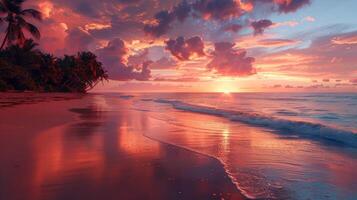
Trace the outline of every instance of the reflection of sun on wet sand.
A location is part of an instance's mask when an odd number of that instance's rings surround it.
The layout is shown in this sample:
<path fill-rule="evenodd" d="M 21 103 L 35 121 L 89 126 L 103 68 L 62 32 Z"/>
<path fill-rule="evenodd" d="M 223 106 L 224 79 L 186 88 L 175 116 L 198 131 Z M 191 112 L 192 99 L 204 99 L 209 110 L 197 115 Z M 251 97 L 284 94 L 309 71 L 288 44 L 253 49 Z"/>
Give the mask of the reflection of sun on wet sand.
<path fill-rule="evenodd" d="M 125 151 L 128 155 L 132 155 L 134 154 L 139 156 L 148 157 L 146 156 L 155 157 L 159 157 L 159 153 L 160 144 L 156 142 L 152 142 L 148 141 L 148 139 L 144 137 L 139 137 L 137 136 L 141 134 L 140 133 L 136 133 L 133 131 L 129 129 L 132 129 L 128 126 L 124 125 L 124 126 L 118 128 L 118 144 L 119 151 Z"/>
<path fill-rule="evenodd" d="M 6 124 L 0 124 L 0 176 L 0 199 L 25 199 L 29 200 L 46 199 L 222 199 L 239 199 L 243 198 L 232 183 L 217 160 L 172 146 L 154 141 L 143 136 L 151 122 L 144 112 L 133 111 L 129 109 L 126 101 L 103 96 L 89 95 L 80 99 L 52 102 L 39 102 L 34 104 L 20 105 L 0 109 L 0 116 Z"/>

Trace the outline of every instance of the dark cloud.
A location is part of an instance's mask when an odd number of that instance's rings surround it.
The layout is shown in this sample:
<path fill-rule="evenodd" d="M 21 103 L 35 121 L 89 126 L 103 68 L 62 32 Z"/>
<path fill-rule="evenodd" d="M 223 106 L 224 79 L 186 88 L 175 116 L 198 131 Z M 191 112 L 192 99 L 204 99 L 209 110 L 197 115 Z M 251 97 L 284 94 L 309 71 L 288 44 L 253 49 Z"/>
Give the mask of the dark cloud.
<path fill-rule="evenodd" d="M 191 13 L 195 15 L 194 16 L 208 20 L 209 19 L 224 20 L 233 17 L 240 17 L 243 13 L 236 1 L 232 0 L 199 0 L 193 3 L 189 3 L 185 0 L 176 6 L 171 10 L 164 10 L 159 12 L 154 16 L 156 22 L 145 25 L 144 30 L 147 34 L 155 37 L 159 37 L 167 33 L 171 28 L 172 23 L 176 20 L 182 23 L 189 17 Z"/>
<path fill-rule="evenodd" d="M 56 3 L 58 5 L 64 6 L 71 9 L 72 10 L 77 13 L 88 17 L 99 17 L 104 9 L 104 5 L 103 2 L 99 1 L 94 1 L 90 3 L 88 1 L 84 0 L 74 0 L 76 1 L 70 0 L 53 0 L 52 2 Z"/>
<path fill-rule="evenodd" d="M 141 64 L 141 66 L 125 65 L 125 57 L 129 51 L 126 47 L 124 42 L 120 39 L 115 39 L 110 41 L 107 46 L 103 48 L 96 51 L 98 57 L 104 65 L 105 68 L 108 72 L 110 79 L 115 80 L 123 81 L 134 80 L 144 81 L 149 80 L 151 76 L 151 72 L 148 66 L 153 62 L 149 61 L 146 61 Z"/>
<path fill-rule="evenodd" d="M 133 40 L 139 38 L 144 38 L 144 32 L 142 31 L 144 26 L 144 23 L 140 21 L 137 21 L 129 19 L 124 20 L 117 17 L 118 16 L 113 16 L 111 19 L 111 26 L 106 28 L 89 30 L 88 32 L 92 34 L 95 37 L 99 39 L 105 39 L 119 37 L 125 39 L 125 41 L 128 41 Z"/>
<path fill-rule="evenodd" d="M 110 21 L 111 27 L 106 27 L 106 28 L 90 30 L 89 32 L 94 36 L 103 39 L 110 40 L 116 37 L 119 37 L 126 40 L 128 38 L 132 39 L 133 37 L 140 38 L 144 35 L 143 29 L 145 24 L 143 23 L 150 20 L 157 13 L 161 10 L 168 10 L 177 5 L 176 11 L 175 11 L 180 19 L 183 19 L 186 11 L 184 5 L 180 6 L 178 4 L 181 0 L 102 0 L 98 1 L 78 0 L 51 0 L 47 1 L 39 0 L 32 0 L 30 5 L 36 5 L 38 9 L 43 8 L 51 15 L 50 18 L 46 18 L 45 21 L 53 20 L 53 23 L 66 23 L 71 28 L 80 26 L 84 27 L 85 24 L 91 23 L 108 24 Z M 52 8 L 50 9 L 43 6 L 51 3 Z"/>
<path fill-rule="evenodd" d="M 153 62 L 151 61 L 145 61 L 142 65 L 141 71 L 138 73 L 133 72 L 131 73 L 135 75 L 131 78 L 133 79 L 141 81 L 144 81 L 149 80 L 150 76 L 151 78 L 151 71 L 149 67 Z"/>
<path fill-rule="evenodd" d="M 262 10 L 266 10 L 262 13 L 273 13 L 271 12 L 285 13 L 294 12 L 300 8 L 310 3 L 310 0 L 240 0 L 242 1 L 234 0 L 199 0 L 188 2 L 184 0 L 177 6 L 172 9 L 164 10 L 155 15 L 155 23 L 147 24 L 144 29 L 147 33 L 155 37 L 159 37 L 167 33 L 172 28 L 171 25 L 177 20 L 183 23 L 187 18 L 194 20 L 200 19 L 208 21 L 211 20 L 217 20 L 221 21 L 234 19 L 236 20 L 245 21 L 242 25 L 243 27 L 237 24 L 225 27 L 224 30 L 229 31 L 237 32 L 242 28 L 251 24 L 247 23 L 246 24 L 247 18 L 255 15 L 254 13 Z M 272 25 L 271 20 L 261 20 L 254 23 L 255 34 L 263 34 L 264 29 Z M 189 18 L 190 14 L 194 18 Z"/>
<path fill-rule="evenodd" d="M 294 12 L 303 7 L 310 4 L 311 2 L 311 0 L 246 0 L 246 2 L 252 3 L 254 6 L 255 7 L 262 5 L 268 5 L 272 11 L 283 13 L 287 13 Z"/>
<path fill-rule="evenodd" d="M 264 30 L 272 25 L 273 25 L 272 21 L 267 19 L 262 19 L 264 20 L 260 20 L 252 22 L 251 25 L 252 26 L 254 30 L 254 34 L 256 35 L 263 34 Z"/>
<path fill-rule="evenodd" d="M 119 3 L 124 4 L 136 4 L 140 2 L 142 0 L 117 0 Z"/>
<path fill-rule="evenodd" d="M 239 17 L 243 14 L 243 10 L 241 9 L 239 4 L 234 0 L 198 0 L 197 2 L 193 3 L 193 9 L 200 14 L 202 18 L 207 19 L 215 19 L 222 20 L 227 19 L 233 17 Z"/>
<path fill-rule="evenodd" d="M 302 7 L 307 5 L 311 3 L 311 1 L 309 0 L 275 0 L 275 1 L 278 6 L 278 10 L 281 12 L 285 13 L 294 12 L 301 8 Z"/>
<path fill-rule="evenodd" d="M 191 11 L 191 5 L 185 0 L 183 1 L 173 9 L 173 15 L 181 22 L 183 22 L 189 15 Z"/>
<path fill-rule="evenodd" d="M 186 40 L 185 39 L 184 37 L 179 37 L 175 40 L 171 39 L 167 41 L 166 42 L 166 49 L 171 52 L 171 54 L 180 60 L 189 60 L 192 56 L 196 55 L 197 56 L 203 56 L 205 55 L 204 50 L 204 43 L 200 37 L 196 36 L 197 37 L 193 37 Z"/>
<path fill-rule="evenodd" d="M 159 37 L 167 33 L 170 28 L 170 26 L 174 19 L 175 19 L 173 14 L 168 11 L 161 11 L 155 15 L 155 24 L 153 24 L 145 25 L 144 30 L 146 33 L 155 37 Z"/>
<path fill-rule="evenodd" d="M 215 43 L 215 50 L 212 54 L 213 58 L 207 66 L 208 70 L 212 70 L 221 75 L 232 76 L 248 76 L 256 73 L 256 69 L 253 66 L 254 58 L 246 56 L 246 50 L 236 50 L 233 48 L 235 44 L 226 42 Z"/>
<path fill-rule="evenodd" d="M 97 51 L 99 57 L 106 58 L 105 62 L 112 61 L 108 64 L 123 63 L 125 62 L 125 56 L 128 52 L 129 51 L 126 47 L 124 41 L 118 38 L 116 38 L 109 42 L 107 46 L 98 50 Z"/>
<path fill-rule="evenodd" d="M 109 16 L 116 16 L 124 18 L 128 16 L 135 17 L 140 16 L 144 16 L 148 17 L 152 15 L 162 9 L 170 8 L 177 3 L 177 0 L 171 0 L 164 2 L 161 0 L 102 0 L 98 1 L 78 0 L 52 0 L 52 2 L 59 6 L 68 8 L 81 15 L 97 20 L 100 18 L 105 18 Z"/>
<path fill-rule="evenodd" d="M 172 22 L 175 20 L 182 22 L 188 17 L 191 11 L 191 5 L 184 0 L 170 11 L 168 10 L 164 10 L 159 12 L 155 14 L 154 19 L 155 17 L 155 22 L 144 26 L 144 32 L 154 37 L 159 37 L 167 33 L 171 27 Z"/>

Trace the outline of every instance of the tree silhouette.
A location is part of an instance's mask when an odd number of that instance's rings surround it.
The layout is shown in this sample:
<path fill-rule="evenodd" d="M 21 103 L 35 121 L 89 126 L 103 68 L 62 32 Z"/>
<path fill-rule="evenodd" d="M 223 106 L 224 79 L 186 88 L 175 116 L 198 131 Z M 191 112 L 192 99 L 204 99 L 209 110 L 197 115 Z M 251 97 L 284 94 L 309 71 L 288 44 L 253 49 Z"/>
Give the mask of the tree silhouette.
<path fill-rule="evenodd" d="M 97 85 L 98 83 L 108 79 L 107 72 L 103 69 L 102 65 L 94 54 L 90 52 L 80 52 L 75 55 L 66 55 L 63 57 L 56 57 L 50 54 L 44 53 L 35 47 L 39 46 L 31 39 L 26 39 L 24 30 L 28 31 L 34 38 L 40 38 L 40 33 L 36 26 L 24 20 L 30 18 L 41 21 L 42 17 L 39 11 L 32 9 L 22 9 L 22 5 L 26 0 L 0 0 L 0 23 L 7 23 L 6 33 L 0 48 L 0 91 L 7 91 L 12 90 L 23 91 L 25 90 L 47 92 L 79 92 L 84 93 Z M 6 48 L 3 47 L 8 44 Z"/>
<path fill-rule="evenodd" d="M 31 39 L 29 40 L 25 40 L 21 46 L 18 44 L 9 46 L 3 50 L 0 50 L 0 91 L 17 90 L 22 91 L 27 90 L 45 92 L 77 92 L 84 93 L 94 87 L 100 82 L 107 80 L 108 76 L 102 65 L 94 54 L 90 52 L 80 52 L 75 55 L 66 55 L 63 57 L 56 57 L 50 54 L 44 53 L 35 47 L 39 46 Z"/>
<path fill-rule="evenodd" d="M 22 9 L 22 5 L 26 0 L 0 0 L 0 13 L 7 15 L 3 18 L 1 18 L 1 22 L 6 22 L 7 24 L 6 33 L 0 48 L 0 50 L 3 49 L 6 43 L 11 44 L 15 41 L 18 45 L 22 46 L 26 40 L 23 30 L 27 30 L 32 36 L 38 39 L 40 38 L 40 32 L 36 26 L 26 21 L 26 18 L 32 18 L 41 21 L 42 19 L 42 14 L 38 11 L 34 9 Z"/>

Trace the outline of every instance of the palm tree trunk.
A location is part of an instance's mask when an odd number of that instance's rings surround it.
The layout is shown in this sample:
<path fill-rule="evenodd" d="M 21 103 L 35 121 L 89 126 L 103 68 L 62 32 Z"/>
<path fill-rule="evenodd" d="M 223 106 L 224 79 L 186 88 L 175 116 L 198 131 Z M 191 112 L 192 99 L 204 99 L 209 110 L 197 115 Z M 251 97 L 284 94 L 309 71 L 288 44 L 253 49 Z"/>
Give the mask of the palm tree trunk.
<path fill-rule="evenodd" d="M 0 48 L 0 50 L 2 50 L 6 43 L 8 39 L 9 32 L 8 29 L 7 29 L 5 37 L 2 44 Z"/>

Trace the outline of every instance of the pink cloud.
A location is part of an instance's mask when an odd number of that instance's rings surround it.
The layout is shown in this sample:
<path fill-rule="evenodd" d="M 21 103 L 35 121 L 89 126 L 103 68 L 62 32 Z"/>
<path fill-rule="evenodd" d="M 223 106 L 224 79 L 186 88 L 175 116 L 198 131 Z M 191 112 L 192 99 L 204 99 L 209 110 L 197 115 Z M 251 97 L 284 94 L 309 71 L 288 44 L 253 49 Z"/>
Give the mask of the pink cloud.
<path fill-rule="evenodd" d="M 190 77 L 174 78 L 170 78 L 158 77 L 160 78 L 155 78 L 154 81 L 163 82 L 180 82 L 184 83 L 191 82 L 197 82 L 201 81 L 199 78 L 195 77 Z"/>
<path fill-rule="evenodd" d="M 266 39 L 258 41 L 257 46 L 264 47 L 279 47 L 286 46 L 295 45 L 300 42 L 299 41 L 287 39 Z"/>
<path fill-rule="evenodd" d="M 65 38 L 65 43 L 64 52 L 70 54 L 77 53 L 75 52 L 81 51 L 85 51 L 89 49 L 89 44 L 93 42 L 94 40 L 93 36 L 84 30 L 80 28 L 72 28 L 74 29 L 69 29 L 65 32 L 67 32 L 67 36 Z"/>
<path fill-rule="evenodd" d="M 212 55 L 213 58 L 207 66 L 208 69 L 214 71 L 218 74 L 226 76 L 247 76 L 257 73 L 253 66 L 254 58 L 246 56 L 246 50 L 237 50 L 233 48 L 234 44 L 232 43 L 222 42 L 215 44 L 215 49 Z"/>
<path fill-rule="evenodd" d="M 152 63 L 150 66 L 151 69 L 172 69 L 177 68 L 178 64 L 176 61 L 170 58 L 164 57 L 163 57 L 158 60 Z"/>
<path fill-rule="evenodd" d="M 339 36 L 337 36 L 331 39 L 331 41 L 333 44 L 340 45 L 357 45 L 357 33 L 355 32 L 347 34 L 346 34 Z"/>
<path fill-rule="evenodd" d="M 277 72 L 293 75 L 304 75 L 317 76 L 322 75 L 337 78 L 343 78 L 357 74 L 357 65 L 355 55 L 357 55 L 357 48 L 353 47 L 348 48 L 344 45 L 337 45 L 330 41 L 334 39 L 339 38 L 344 38 L 347 36 L 351 36 L 356 34 L 354 31 L 349 33 L 330 35 L 315 39 L 309 47 L 303 49 L 299 48 L 295 48 L 268 54 L 262 56 L 257 59 L 257 64 L 261 70 L 273 70 Z"/>
<path fill-rule="evenodd" d="M 125 62 L 126 62 L 125 57 L 128 52 L 128 50 L 123 40 L 117 38 L 109 42 L 107 46 L 97 50 L 96 52 L 100 61 L 104 63 L 104 67 L 108 72 L 109 78 L 113 80 L 126 81 L 130 80 L 134 80 L 145 81 L 151 79 L 151 71 L 148 66 L 153 62 L 149 61 L 144 61 L 140 66 L 126 65 Z"/>
<path fill-rule="evenodd" d="M 283 26 L 295 27 L 295 26 L 299 25 L 299 22 L 295 21 L 286 21 L 284 22 L 280 22 L 272 23 L 274 24 L 270 27 L 275 28 Z"/>
<path fill-rule="evenodd" d="M 315 22 L 317 20 L 315 18 L 311 16 L 308 16 L 304 18 L 303 21 L 311 22 Z"/>

